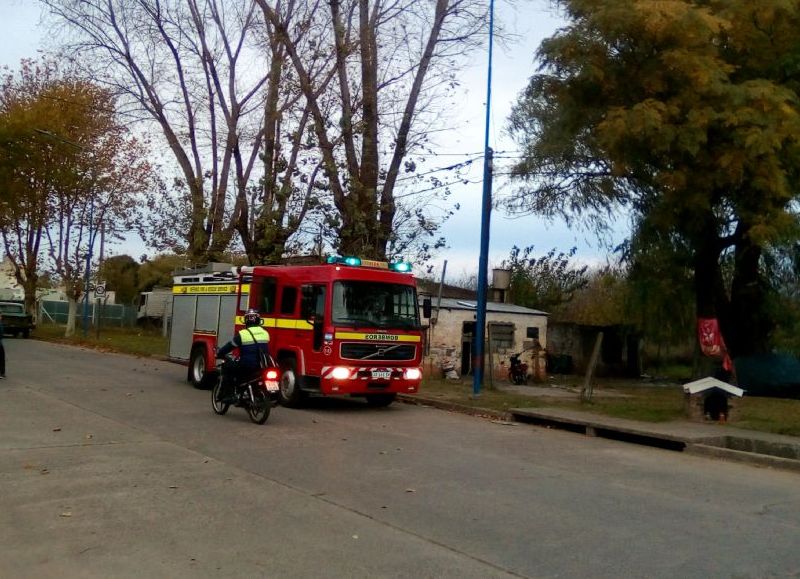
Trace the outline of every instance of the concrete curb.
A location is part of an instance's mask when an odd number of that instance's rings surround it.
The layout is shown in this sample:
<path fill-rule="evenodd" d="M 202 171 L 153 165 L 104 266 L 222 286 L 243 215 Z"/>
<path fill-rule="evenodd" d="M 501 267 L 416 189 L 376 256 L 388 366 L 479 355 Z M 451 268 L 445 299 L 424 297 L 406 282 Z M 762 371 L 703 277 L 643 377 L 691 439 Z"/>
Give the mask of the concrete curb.
<path fill-rule="evenodd" d="M 516 421 L 509 412 L 505 412 L 482 408 L 477 408 L 451 402 L 421 397 L 416 395 L 398 394 L 398 400 L 404 403 L 413 405 L 434 407 L 438 409 L 466 414 L 472 416 L 490 418 L 498 420 L 511 421 Z"/>
<path fill-rule="evenodd" d="M 800 472 L 800 461 L 796 460 L 769 455 L 759 454 L 703 444 L 687 444 L 684 452 L 692 455 L 722 459 L 761 466 L 777 468 Z"/>

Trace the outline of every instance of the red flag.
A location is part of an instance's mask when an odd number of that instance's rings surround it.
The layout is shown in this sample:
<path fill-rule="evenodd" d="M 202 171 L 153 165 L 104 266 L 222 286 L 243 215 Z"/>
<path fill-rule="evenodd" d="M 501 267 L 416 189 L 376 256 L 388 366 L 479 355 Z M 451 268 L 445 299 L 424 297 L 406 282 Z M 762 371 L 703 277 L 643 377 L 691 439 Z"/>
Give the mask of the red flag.
<path fill-rule="evenodd" d="M 723 367 L 726 371 L 731 371 L 732 367 L 732 362 L 727 350 L 723 337 L 721 333 L 718 320 L 715 318 L 698 318 L 698 339 L 702 353 L 706 356 L 713 357 L 722 357 Z"/>

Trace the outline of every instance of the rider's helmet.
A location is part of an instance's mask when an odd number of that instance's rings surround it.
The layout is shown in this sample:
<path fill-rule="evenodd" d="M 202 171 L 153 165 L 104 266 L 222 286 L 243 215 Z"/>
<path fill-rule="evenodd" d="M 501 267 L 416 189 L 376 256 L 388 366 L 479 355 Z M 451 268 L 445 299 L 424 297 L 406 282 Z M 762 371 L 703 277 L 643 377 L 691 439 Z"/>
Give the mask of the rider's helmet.
<path fill-rule="evenodd" d="M 254 309 L 248 309 L 244 316 L 245 327 L 261 326 L 262 321 L 258 311 Z"/>

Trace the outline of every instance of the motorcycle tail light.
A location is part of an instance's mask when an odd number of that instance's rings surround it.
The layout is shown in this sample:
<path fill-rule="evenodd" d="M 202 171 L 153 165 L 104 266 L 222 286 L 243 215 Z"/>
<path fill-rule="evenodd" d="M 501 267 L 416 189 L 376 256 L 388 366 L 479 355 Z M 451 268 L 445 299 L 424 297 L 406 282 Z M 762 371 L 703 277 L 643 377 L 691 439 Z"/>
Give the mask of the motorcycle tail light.
<path fill-rule="evenodd" d="M 268 369 L 264 374 L 265 381 L 266 380 L 273 380 L 273 381 L 278 379 L 278 371 L 275 369 Z"/>

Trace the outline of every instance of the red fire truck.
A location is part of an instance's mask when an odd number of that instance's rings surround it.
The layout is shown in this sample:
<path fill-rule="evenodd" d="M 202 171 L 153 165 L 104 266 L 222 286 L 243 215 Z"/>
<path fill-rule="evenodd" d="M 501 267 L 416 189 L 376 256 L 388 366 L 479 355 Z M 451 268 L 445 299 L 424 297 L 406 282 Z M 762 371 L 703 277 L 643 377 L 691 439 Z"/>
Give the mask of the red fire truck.
<path fill-rule="evenodd" d="M 280 265 L 230 268 L 226 271 L 216 263 L 205 269 L 180 272 L 175 277 L 173 291 L 173 314 L 170 338 L 170 357 L 189 363 L 188 379 L 197 387 L 206 387 L 216 379 L 214 351 L 242 327 L 244 313 L 249 307 L 258 310 L 270 337 L 270 352 L 282 368 L 280 400 L 287 406 L 300 406 L 307 395 L 362 395 L 372 406 L 390 405 L 398 393 L 417 393 L 422 375 L 423 337 L 415 284 L 409 264 L 367 261 L 352 257 L 333 257 L 325 264 L 288 266 Z M 424 308 L 427 313 L 431 304 L 426 302 Z"/>

